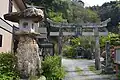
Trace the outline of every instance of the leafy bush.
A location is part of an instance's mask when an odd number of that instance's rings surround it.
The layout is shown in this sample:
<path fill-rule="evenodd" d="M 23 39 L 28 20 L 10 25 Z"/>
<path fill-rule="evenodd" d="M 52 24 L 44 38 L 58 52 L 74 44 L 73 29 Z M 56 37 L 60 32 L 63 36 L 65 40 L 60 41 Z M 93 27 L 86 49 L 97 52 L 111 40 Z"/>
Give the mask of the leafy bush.
<path fill-rule="evenodd" d="M 94 39 L 92 37 L 88 37 L 82 36 L 84 37 L 79 37 L 77 38 L 75 37 L 70 40 L 70 44 L 69 45 L 65 45 L 63 48 L 63 56 L 70 58 L 76 58 L 77 56 L 78 51 L 76 50 L 79 50 L 80 52 L 78 53 L 82 52 L 80 51 L 81 50 L 77 48 L 83 48 L 84 50 L 84 55 L 88 55 L 86 56 L 92 55 L 88 53 L 90 52 L 87 53 L 88 49 L 90 49 L 92 53 L 93 48 L 95 44 Z M 86 51 L 86 52 L 85 53 L 85 51 Z"/>
<path fill-rule="evenodd" d="M 76 52 L 75 47 L 71 46 L 65 46 L 63 52 L 63 56 L 70 58 L 74 58 L 76 56 L 75 52 L 75 50 Z"/>
<path fill-rule="evenodd" d="M 102 48 L 106 47 L 105 46 L 106 41 L 110 41 L 110 45 L 116 46 L 120 46 L 120 35 L 119 34 L 109 33 L 108 36 L 103 37 L 103 35 L 100 39 L 100 47 Z"/>
<path fill-rule="evenodd" d="M 61 57 L 55 56 L 47 56 L 43 62 L 42 61 L 42 66 L 43 74 L 46 78 L 48 80 L 62 80 L 60 79 L 64 78 L 65 74 L 64 68 L 60 66 L 60 61 L 61 63 L 60 58 Z"/>
<path fill-rule="evenodd" d="M 18 73 L 16 69 L 16 63 L 17 59 L 13 54 L 9 53 L 0 53 L 0 80 L 16 80 L 20 77 L 18 77 Z"/>

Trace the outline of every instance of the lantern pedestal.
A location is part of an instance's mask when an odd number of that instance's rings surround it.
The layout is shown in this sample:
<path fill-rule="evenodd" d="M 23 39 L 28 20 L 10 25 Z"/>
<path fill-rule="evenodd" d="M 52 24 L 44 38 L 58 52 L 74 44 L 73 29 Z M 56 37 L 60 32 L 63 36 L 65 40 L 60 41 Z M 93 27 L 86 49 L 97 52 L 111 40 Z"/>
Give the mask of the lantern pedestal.
<path fill-rule="evenodd" d="M 19 35 L 19 41 L 17 51 L 18 64 L 18 68 L 20 72 L 20 77 L 24 79 L 28 78 L 30 75 L 35 76 L 40 72 L 38 71 L 37 70 L 41 68 L 41 61 L 39 55 L 40 54 L 42 53 L 40 51 L 39 53 L 39 48 L 34 36 L 32 35 L 25 34 L 23 35 Z"/>

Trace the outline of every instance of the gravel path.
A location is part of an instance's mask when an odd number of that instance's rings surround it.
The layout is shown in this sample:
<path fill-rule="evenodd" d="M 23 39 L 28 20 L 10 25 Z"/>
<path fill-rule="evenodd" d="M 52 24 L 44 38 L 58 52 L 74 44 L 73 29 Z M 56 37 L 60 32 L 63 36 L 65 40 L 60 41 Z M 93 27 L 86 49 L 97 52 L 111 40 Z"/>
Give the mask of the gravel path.
<path fill-rule="evenodd" d="M 88 66 L 93 65 L 94 65 L 94 60 L 81 60 L 77 59 L 79 60 L 76 60 L 72 59 L 74 60 L 70 59 L 62 59 L 62 65 L 64 66 L 67 73 L 65 79 L 63 80 L 116 80 L 111 78 L 113 77 L 109 75 L 97 75 L 94 73 L 90 71 L 89 72 Z M 77 74 L 79 73 L 75 71 L 75 68 L 78 67 L 83 70 L 81 74 Z"/>

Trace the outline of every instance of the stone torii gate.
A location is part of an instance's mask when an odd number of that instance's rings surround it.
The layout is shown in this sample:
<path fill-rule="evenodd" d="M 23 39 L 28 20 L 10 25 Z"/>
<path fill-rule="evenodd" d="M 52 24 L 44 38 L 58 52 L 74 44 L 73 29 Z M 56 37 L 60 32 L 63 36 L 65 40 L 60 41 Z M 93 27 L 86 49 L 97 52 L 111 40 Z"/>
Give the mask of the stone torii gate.
<path fill-rule="evenodd" d="M 101 28 L 99 27 L 103 28 L 108 25 L 106 24 L 112 20 L 110 18 L 102 22 L 98 23 L 80 23 L 75 25 L 79 26 L 81 27 L 77 27 L 76 31 L 80 31 L 81 35 L 88 36 L 94 36 L 95 38 L 95 66 L 97 70 L 100 70 L 101 69 L 100 58 L 100 49 L 99 40 L 99 36 L 103 36 L 108 35 L 108 33 L 107 28 L 105 32 L 99 32 L 98 28 Z M 50 36 L 59 36 L 59 41 L 58 39 L 59 43 L 59 55 L 61 55 L 62 47 L 62 36 L 75 35 L 76 35 L 76 32 L 62 32 L 62 28 L 71 28 L 75 27 L 74 23 L 56 23 L 48 19 L 47 20 L 50 24 L 50 26 L 54 27 L 58 27 L 59 28 L 59 32 L 50 32 Z M 84 32 L 83 33 L 82 28 L 93 28 L 93 32 Z M 80 28 L 80 30 L 77 29 Z"/>

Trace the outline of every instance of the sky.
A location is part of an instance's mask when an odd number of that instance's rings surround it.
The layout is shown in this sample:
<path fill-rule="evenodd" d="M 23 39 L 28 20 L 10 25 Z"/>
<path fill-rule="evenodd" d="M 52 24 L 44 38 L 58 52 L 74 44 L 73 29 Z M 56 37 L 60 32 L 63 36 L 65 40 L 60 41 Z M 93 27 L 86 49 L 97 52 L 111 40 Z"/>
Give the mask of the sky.
<path fill-rule="evenodd" d="M 114 1 L 116 0 L 82 0 L 85 4 L 85 6 L 92 6 L 97 5 L 101 6 L 102 4 L 106 2 Z"/>

